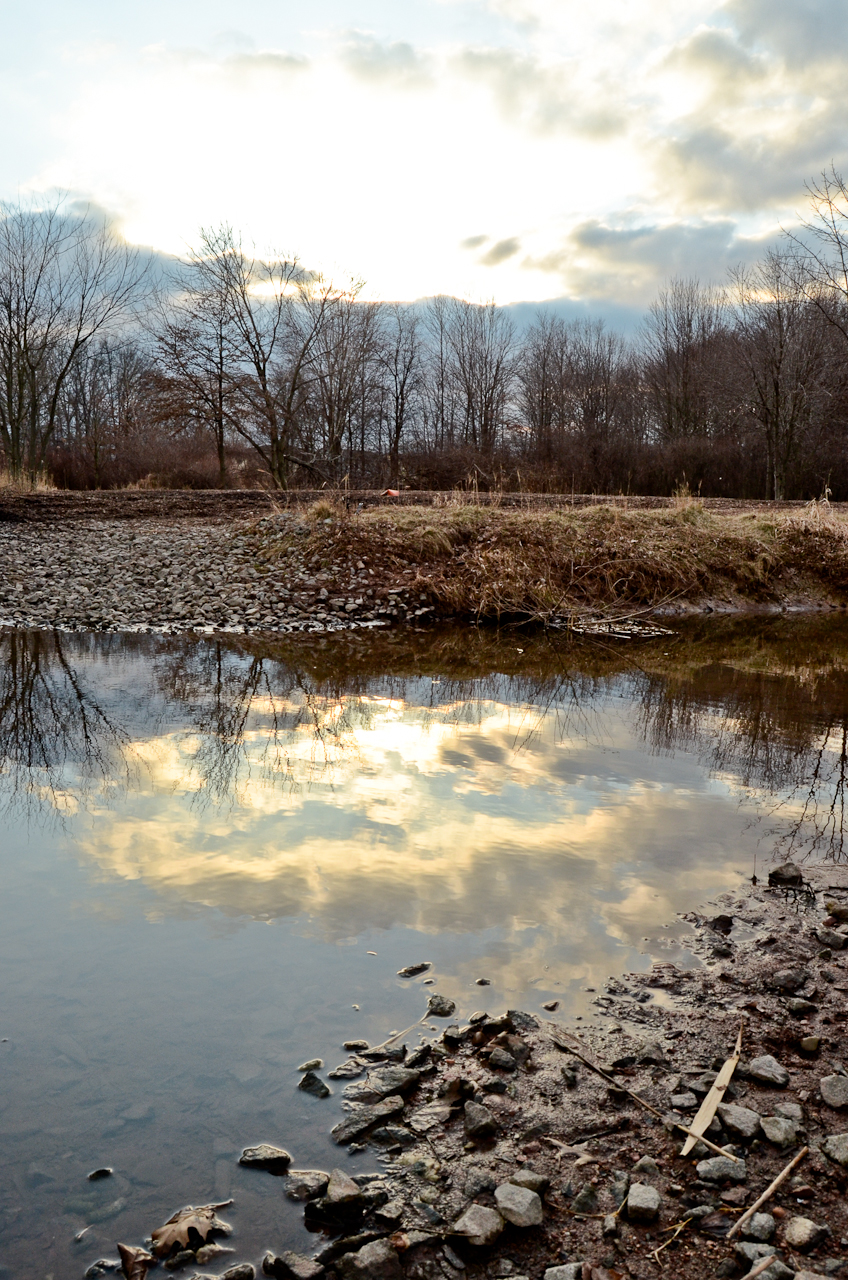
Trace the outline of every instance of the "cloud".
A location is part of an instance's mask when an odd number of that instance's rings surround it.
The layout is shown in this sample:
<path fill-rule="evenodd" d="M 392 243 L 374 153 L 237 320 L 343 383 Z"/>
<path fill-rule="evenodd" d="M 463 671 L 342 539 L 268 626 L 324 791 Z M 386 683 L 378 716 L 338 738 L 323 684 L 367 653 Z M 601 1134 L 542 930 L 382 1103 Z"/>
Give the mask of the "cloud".
<path fill-rule="evenodd" d="M 779 56 L 792 68 L 805 67 L 811 63 L 826 62 L 844 58 L 848 52 L 848 9 L 843 0 L 776 0 L 730 0 L 721 11 L 734 25 L 743 41 L 751 47 L 765 49 Z"/>
<path fill-rule="evenodd" d="M 591 218 L 572 229 L 563 244 L 540 260 L 526 260 L 525 265 L 546 271 L 556 271 L 575 295 L 596 298 L 614 298 L 619 301 L 645 304 L 651 299 L 660 283 L 676 275 L 696 276 L 705 281 L 720 282 L 729 267 L 754 260 L 768 248 L 768 241 L 740 236 L 737 223 L 730 219 L 693 223 L 617 225 Z"/>
<path fill-rule="evenodd" d="M 490 238 L 484 234 L 479 234 L 468 237 L 460 242 L 460 248 L 467 250 L 472 250 L 480 247 Z"/>
<path fill-rule="evenodd" d="M 484 266 L 496 266 L 514 256 L 520 250 L 520 242 L 515 236 L 497 241 L 479 260 Z"/>
<path fill-rule="evenodd" d="M 379 85 L 390 85 L 406 88 L 418 88 L 432 83 L 432 74 L 428 58 L 406 41 L 383 43 L 371 35 L 355 32 L 340 48 L 339 55 L 346 68 L 359 79 Z"/>

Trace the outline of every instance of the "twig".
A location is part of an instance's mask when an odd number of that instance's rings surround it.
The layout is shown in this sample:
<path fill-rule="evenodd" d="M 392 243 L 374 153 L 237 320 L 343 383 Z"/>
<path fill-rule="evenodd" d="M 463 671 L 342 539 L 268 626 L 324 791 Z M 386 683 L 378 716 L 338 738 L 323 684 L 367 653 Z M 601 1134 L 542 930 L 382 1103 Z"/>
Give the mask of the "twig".
<path fill-rule="evenodd" d="M 728 1233 L 727 1239 L 732 1238 L 741 1228 L 771 1197 L 787 1178 L 789 1174 L 806 1155 L 809 1151 L 809 1146 L 804 1146 L 788 1165 L 782 1170 L 759 1198 L 734 1224 Z"/>
<path fill-rule="evenodd" d="M 393 1034 L 380 1044 L 374 1046 L 370 1046 L 368 1052 L 380 1050 L 390 1045 L 395 1041 L 408 1034 L 424 1022 L 431 1016 L 428 1010 L 418 1020 L 405 1030 Z"/>
<path fill-rule="evenodd" d="M 561 1043 L 557 1036 L 563 1030 L 553 1023 L 548 1023 L 553 1032 L 552 1038 L 557 1046 L 565 1052 L 571 1053 L 614 1088 L 622 1090 L 635 1102 L 665 1123 L 665 1116 L 659 1111 L 635 1093 L 616 1081 L 577 1050 L 570 1045 Z M 715 1144 L 702 1135 L 696 1134 L 687 1126 L 679 1122 L 675 1122 L 673 1127 L 702 1142 L 712 1151 L 738 1164 L 738 1158 Z M 563 1033 L 573 1037 L 573 1033 Z"/>
<path fill-rule="evenodd" d="M 674 1234 L 670 1236 L 669 1240 L 654 1250 L 650 1256 L 654 1258 L 659 1264 L 659 1254 L 673 1243 L 692 1220 L 688 1218 L 677 1224 L 675 1228 L 669 1228 L 669 1230 L 673 1230 Z"/>
<path fill-rule="evenodd" d="M 710 1125 L 741 1056 L 742 1040 L 744 1022 L 740 1027 L 735 1047 L 732 1055 L 722 1066 L 712 1086 L 708 1092 L 691 1124 L 690 1135 L 686 1140 L 680 1152 L 681 1156 L 687 1156 L 697 1142 L 694 1134 L 702 1135 Z"/>
<path fill-rule="evenodd" d="M 745 1280 L 752 1280 L 767 1270 L 777 1259 L 776 1254 L 769 1257 L 762 1259 L 754 1269 L 747 1273 Z"/>

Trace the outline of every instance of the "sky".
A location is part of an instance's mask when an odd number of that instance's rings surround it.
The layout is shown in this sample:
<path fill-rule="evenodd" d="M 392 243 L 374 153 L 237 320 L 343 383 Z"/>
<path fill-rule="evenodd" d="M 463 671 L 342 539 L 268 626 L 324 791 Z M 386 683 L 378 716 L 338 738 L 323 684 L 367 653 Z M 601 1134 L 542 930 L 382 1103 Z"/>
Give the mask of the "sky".
<path fill-rule="evenodd" d="M 848 6 L 844 0 L 343 0 L 37 0 L 27 6 L 4 0 L 0 71 L 0 110 L 16 127 L 5 131 L 0 157 L 0 198 L 30 200 L 57 193 L 106 212 L 129 240 L 174 255 L 196 242 L 199 228 L 228 222 L 262 252 L 296 254 L 306 266 L 336 279 L 361 278 L 368 297 L 405 301 L 442 292 L 509 305 L 556 300 L 567 310 L 625 315 L 643 309 L 666 280 L 682 274 L 720 282 L 729 266 L 754 259 L 805 213 L 805 183 L 831 164 L 848 169 L 844 92 L 848 59 Z"/>

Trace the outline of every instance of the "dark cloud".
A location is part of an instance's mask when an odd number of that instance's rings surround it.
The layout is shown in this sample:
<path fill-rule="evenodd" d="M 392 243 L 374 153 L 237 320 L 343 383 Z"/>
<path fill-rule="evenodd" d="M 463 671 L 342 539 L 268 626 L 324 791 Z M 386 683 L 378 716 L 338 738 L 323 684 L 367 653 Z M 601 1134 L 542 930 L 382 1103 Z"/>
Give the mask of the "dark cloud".
<path fill-rule="evenodd" d="M 489 266 L 495 266 L 515 255 L 520 250 L 520 242 L 515 236 L 496 242 L 479 260 L 482 265 Z"/>
<path fill-rule="evenodd" d="M 523 265 L 559 273 L 571 292 L 585 299 L 612 299 L 627 306 L 646 305 L 662 282 L 675 275 L 694 276 L 706 281 L 722 282 L 728 268 L 758 258 L 775 239 L 763 240 L 740 236 L 736 222 L 730 219 L 698 223 L 679 222 L 667 225 L 613 225 L 592 219 L 576 226 L 561 247 L 539 259 L 526 259 Z"/>
<path fill-rule="evenodd" d="M 597 139 L 605 139 L 625 131 L 627 117 L 611 84 L 597 84 L 592 92 L 577 83 L 578 69 L 575 64 L 562 63 L 555 67 L 544 65 L 535 58 L 506 48 L 491 49 L 466 49 L 454 59 L 454 65 L 463 75 L 483 82 L 490 88 L 501 111 L 512 122 L 518 120 L 535 131 L 545 133 L 563 129 Z"/>
<path fill-rule="evenodd" d="M 723 95 L 722 101 L 726 105 L 728 91 L 735 97 L 763 79 L 768 74 L 766 59 L 743 48 L 734 34 L 724 29 L 708 28 L 700 30 L 676 46 L 668 56 L 665 64 L 669 69 L 706 76 Z"/>
<path fill-rule="evenodd" d="M 382 43 L 371 35 L 354 32 L 340 48 L 339 55 L 345 66 L 360 79 L 370 82 L 391 83 L 397 86 L 416 87 L 429 84 L 432 78 L 428 60 L 407 42 Z"/>
<path fill-rule="evenodd" d="M 732 22 L 747 45 L 777 53 L 789 66 L 796 67 L 813 62 L 828 62 L 845 57 L 848 52 L 848 6 L 844 0 L 729 0 L 722 12 Z"/>
<path fill-rule="evenodd" d="M 460 242 L 460 248 L 467 250 L 472 250 L 480 247 L 490 238 L 484 234 L 478 234 L 467 238 Z"/>

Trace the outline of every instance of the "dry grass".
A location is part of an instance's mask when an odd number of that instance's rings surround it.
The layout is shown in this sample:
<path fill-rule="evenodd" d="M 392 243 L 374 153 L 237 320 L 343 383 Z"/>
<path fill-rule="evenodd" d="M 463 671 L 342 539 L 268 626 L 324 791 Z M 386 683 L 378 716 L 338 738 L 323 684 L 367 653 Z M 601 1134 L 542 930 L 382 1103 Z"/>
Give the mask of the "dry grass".
<path fill-rule="evenodd" d="M 654 609 L 677 600 L 719 599 L 734 603 L 843 596 L 848 588 L 848 520 L 823 503 L 813 503 L 799 514 L 709 513 L 697 498 L 681 493 L 673 507 L 661 510 L 629 510 L 618 507 L 591 507 L 574 510 L 518 511 L 467 505 L 426 510 L 413 507 L 371 510 L 353 516 L 331 503 L 317 503 L 306 514 L 306 525 L 276 534 L 265 544 L 264 555 L 275 561 L 297 545 L 310 561 L 329 571 L 362 560 L 374 571 L 375 585 L 405 585 L 423 594 L 443 612 L 494 618 L 510 615 L 546 618 L 597 611 L 623 613 Z"/>
<path fill-rule="evenodd" d="M 27 477 L 14 477 L 6 466 L 0 468 L 0 492 L 17 495 L 37 492 L 40 493 L 57 491 L 57 487 L 48 474 L 42 472 L 38 475 L 34 483 Z"/>

